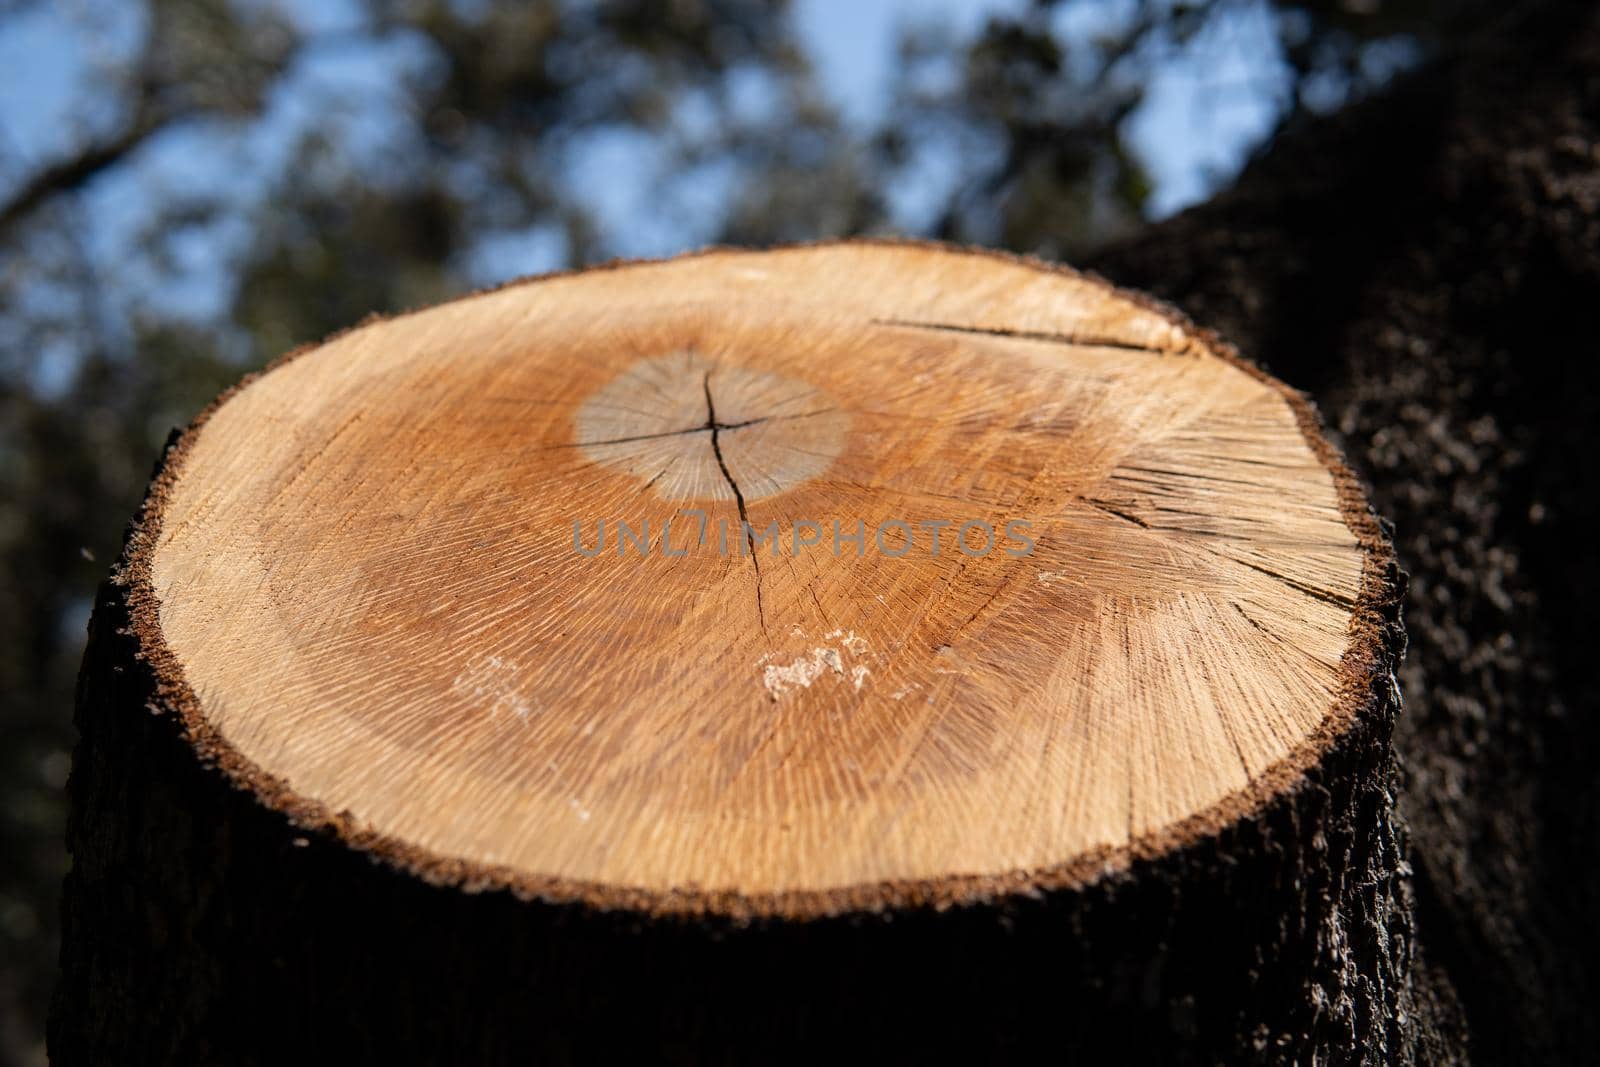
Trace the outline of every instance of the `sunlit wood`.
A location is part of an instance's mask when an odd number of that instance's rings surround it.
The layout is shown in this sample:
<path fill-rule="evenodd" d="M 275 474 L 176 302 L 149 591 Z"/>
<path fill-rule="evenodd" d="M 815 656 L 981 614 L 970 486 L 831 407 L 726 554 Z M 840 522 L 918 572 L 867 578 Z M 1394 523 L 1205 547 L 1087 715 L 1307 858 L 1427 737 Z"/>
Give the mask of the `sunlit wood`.
<path fill-rule="evenodd" d="M 1016 880 L 1126 851 L 1157 850 L 1242 812 L 1302 764 L 1344 699 L 1369 547 L 1354 520 L 1350 485 L 1297 399 L 1171 316 L 1093 280 L 1021 261 L 912 246 L 865 244 L 702 256 L 538 280 L 360 328 L 291 358 L 226 399 L 187 444 L 164 489 L 149 570 L 162 639 L 198 711 L 242 766 L 307 807 L 339 813 L 401 859 L 492 867 L 548 895 L 719 893 L 772 902 L 951 878 Z M 995 531 L 988 551 L 963 551 L 957 531 L 975 521 Z M 778 554 L 744 531 L 778 525 Z M 617 551 L 619 522 L 650 538 Z"/>

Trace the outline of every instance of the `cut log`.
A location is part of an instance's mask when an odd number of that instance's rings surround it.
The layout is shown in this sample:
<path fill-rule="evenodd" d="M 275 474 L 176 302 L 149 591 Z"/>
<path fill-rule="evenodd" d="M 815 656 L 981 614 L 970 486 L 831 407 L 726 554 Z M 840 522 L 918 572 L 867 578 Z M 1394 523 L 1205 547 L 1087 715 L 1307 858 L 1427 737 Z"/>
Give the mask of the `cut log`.
<path fill-rule="evenodd" d="M 288 357 L 219 400 L 170 446 L 95 616 L 81 684 L 62 983 L 51 1032 L 57 1062 L 276 1062 L 317 1052 L 362 1061 L 811 1061 L 832 1049 L 896 1060 L 1096 1056 L 1135 1060 L 1403 1060 L 1410 914 L 1391 799 L 1399 581 L 1384 535 L 1304 400 L 1162 306 L 1040 262 L 921 245 L 849 242 L 758 253 L 724 251 L 538 279 L 354 330 Z"/>

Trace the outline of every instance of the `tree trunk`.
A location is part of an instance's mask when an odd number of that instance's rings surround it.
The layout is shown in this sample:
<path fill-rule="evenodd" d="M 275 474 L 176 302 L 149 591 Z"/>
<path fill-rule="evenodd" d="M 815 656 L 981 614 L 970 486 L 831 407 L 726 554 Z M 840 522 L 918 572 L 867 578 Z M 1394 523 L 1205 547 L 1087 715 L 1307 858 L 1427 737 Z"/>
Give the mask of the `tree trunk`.
<path fill-rule="evenodd" d="M 1385 538 L 1306 402 L 1161 306 L 1043 264 L 925 246 L 860 243 L 630 265 L 527 283 L 357 330 L 289 358 L 223 398 L 170 446 L 117 572 L 98 602 L 80 688 L 63 963 L 51 1040 L 56 1062 L 545 1061 L 811 1062 L 846 1052 L 889 1060 L 1409 1062 L 1432 1033 L 1410 986 L 1410 908 L 1393 808 L 1399 579 Z"/>
<path fill-rule="evenodd" d="M 1412 580 L 1406 611 L 1411 647 L 1401 676 L 1407 704 L 1395 737 L 1408 775 L 1401 803 L 1411 828 L 1420 945 L 1435 996 L 1459 1003 L 1474 1063 L 1590 1063 L 1600 1042 L 1600 850 L 1600 784 L 1593 767 L 1600 736 L 1600 675 L 1594 670 L 1593 635 L 1600 627 L 1600 554 L 1596 554 L 1600 396 L 1592 386 L 1594 339 L 1600 332 L 1600 12 L 1590 3 L 1521 4 L 1473 41 L 1374 100 L 1286 135 L 1226 194 L 1103 256 L 1093 265 L 1116 281 L 1148 288 L 1224 332 L 1274 372 L 1316 396 L 1352 460 L 1372 481 L 1379 511 L 1395 522 L 1397 551 Z"/>

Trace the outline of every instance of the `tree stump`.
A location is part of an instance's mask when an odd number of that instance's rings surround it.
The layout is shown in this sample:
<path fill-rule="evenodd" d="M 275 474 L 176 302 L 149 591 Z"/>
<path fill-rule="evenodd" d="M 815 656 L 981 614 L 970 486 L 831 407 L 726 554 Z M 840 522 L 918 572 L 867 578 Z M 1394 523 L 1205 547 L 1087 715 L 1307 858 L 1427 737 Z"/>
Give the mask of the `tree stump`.
<path fill-rule="evenodd" d="M 1307 402 L 1171 311 L 1094 279 L 1032 261 L 924 245 L 856 242 L 757 253 L 729 251 L 545 277 L 356 329 L 289 356 L 220 399 L 171 444 L 95 613 L 81 680 L 61 985 L 50 1035 L 56 1062 L 760 1062 L 872 1055 L 883 1061 L 1380 1061 L 1404 1059 L 1410 915 L 1392 796 L 1399 578 L 1384 536 Z"/>

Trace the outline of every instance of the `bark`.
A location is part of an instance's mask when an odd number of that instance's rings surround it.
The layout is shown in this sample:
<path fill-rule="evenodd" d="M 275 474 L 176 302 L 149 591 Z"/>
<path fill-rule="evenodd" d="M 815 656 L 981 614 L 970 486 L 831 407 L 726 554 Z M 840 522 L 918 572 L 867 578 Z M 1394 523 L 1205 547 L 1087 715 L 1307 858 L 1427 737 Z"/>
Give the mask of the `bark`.
<path fill-rule="evenodd" d="M 1411 572 L 1404 710 L 1396 732 L 1403 763 L 1424 988 L 1459 999 L 1473 1063 L 1585 1062 L 1600 1039 L 1593 1007 L 1600 950 L 1597 794 L 1592 766 L 1597 695 L 1591 647 L 1597 607 L 1595 443 L 1600 413 L 1588 370 L 1600 317 L 1600 20 L 1587 4 L 1546 4 L 1505 16 L 1456 55 L 1371 102 L 1287 136 L 1226 195 L 1104 255 L 1094 266 L 1117 282 L 1151 289 L 1221 331 L 1279 376 L 1313 394 L 1353 462 L 1374 487 L 1375 508 L 1394 522 L 1401 563 Z"/>

